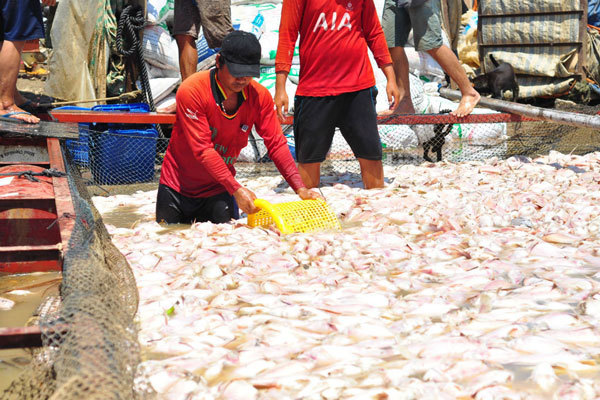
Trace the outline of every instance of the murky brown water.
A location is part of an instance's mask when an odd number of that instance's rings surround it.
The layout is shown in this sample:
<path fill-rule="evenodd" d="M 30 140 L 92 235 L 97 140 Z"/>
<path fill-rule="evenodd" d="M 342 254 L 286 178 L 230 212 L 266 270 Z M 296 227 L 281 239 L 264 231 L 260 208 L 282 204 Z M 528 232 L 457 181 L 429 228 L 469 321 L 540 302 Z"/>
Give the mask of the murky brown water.
<path fill-rule="evenodd" d="M 103 223 L 114 226 L 118 228 L 133 228 L 138 222 L 146 217 L 145 215 L 138 213 L 139 207 L 134 205 L 128 205 L 122 206 L 116 208 L 112 211 L 102 215 Z"/>
<path fill-rule="evenodd" d="M 49 272 L 47 273 L 36 273 L 20 275 L 0 275 L 0 297 L 14 301 L 15 305 L 9 310 L 0 310 L 0 328 L 11 327 L 23 327 L 33 315 L 45 297 L 58 295 L 58 286 L 61 280 L 61 272 Z M 25 349 L 12 349 L 8 350 L 0 350 L 0 393 L 10 384 L 29 363 L 31 359 L 30 353 Z M 23 291 L 22 294 L 14 293 L 15 290 Z"/>

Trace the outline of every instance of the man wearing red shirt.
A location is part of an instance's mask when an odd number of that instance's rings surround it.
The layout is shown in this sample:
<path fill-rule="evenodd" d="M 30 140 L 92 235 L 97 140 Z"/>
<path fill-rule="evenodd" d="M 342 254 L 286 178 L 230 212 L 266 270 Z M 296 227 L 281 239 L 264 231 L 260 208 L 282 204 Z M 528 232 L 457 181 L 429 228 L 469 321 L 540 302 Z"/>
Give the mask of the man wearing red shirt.
<path fill-rule="evenodd" d="M 241 151 L 248 144 L 248 137 L 253 125 L 264 140 L 270 157 L 293 190 L 303 199 L 313 199 L 320 198 L 319 194 L 305 187 L 296 167 L 277 119 L 272 98 L 269 91 L 251 78 L 260 76 L 260 44 L 254 35 L 239 30 L 226 35 L 218 55 L 216 69 L 198 72 L 184 81 L 177 92 L 177 117 L 163 163 L 157 198 L 156 217 L 157 222 L 186 223 L 210 221 L 216 223 L 222 223 L 238 217 L 238 207 L 248 214 L 259 211 L 254 205 L 255 194 L 236 181 L 234 165 Z"/>
<path fill-rule="evenodd" d="M 386 90 L 391 109 L 395 106 L 399 95 L 389 50 L 372 0 L 284 0 L 279 32 L 279 40 L 276 58 L 276 84 L 275 105 L 281 122 L 288 109 L 289 100 L 285 88 L 285 84 L 291 65 L 296 38 L 300 35 L 300 75 L 294 105 L 294 134 L 299 171 L 305 184 L 309 187 L 318 187 L 320 179 L 320 164 L 326 159 L 337 126 L 360 163 L 363 184 L 365 188 L 383 187 L 382 149 L 377 126 L 375 103 L 376 92 L 374 75 L 367 51 L 368 47 L 388 80 Z"/>

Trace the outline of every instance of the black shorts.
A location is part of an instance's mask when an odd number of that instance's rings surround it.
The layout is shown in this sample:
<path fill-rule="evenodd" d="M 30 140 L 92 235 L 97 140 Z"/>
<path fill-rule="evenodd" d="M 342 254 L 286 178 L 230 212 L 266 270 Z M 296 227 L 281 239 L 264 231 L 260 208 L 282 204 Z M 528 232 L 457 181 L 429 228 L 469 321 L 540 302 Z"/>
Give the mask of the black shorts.
<path fill-rule="evenodd" d="M 190 224 L 196 222 L 203 222 L 224 223 L 228 222 L 232 219 L 239 219 L 239 210 L 236 202 L 234 198 L 226 192 L 206 198 L 191 198 L 183 195 L 171 188 L 163 184 L 159 184 L 156 206 L 156 221 L 158 222 Z"/>
<path fill-rule="evenodd" d="M 377 118 L 375 104 L 377 93 L 376 86 L 362 90 L 333 96 L 316 97 L 302 96 L 296 96 L 294 106 L 294 136 L 297 161 L 301 163 L 319 163 L 324 161 L 330 149 L 336 126 L 340 129 L 341 133 L 357 158 L 361 158 L 369 160 L 382 160 L 382 148 L 377 125 Z"/>

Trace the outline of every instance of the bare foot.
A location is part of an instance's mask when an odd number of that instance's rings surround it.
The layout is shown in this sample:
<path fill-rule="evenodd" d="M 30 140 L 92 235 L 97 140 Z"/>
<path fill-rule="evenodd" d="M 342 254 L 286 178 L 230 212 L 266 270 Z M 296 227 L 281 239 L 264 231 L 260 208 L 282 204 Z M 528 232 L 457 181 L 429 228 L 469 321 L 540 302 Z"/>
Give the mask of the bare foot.
<path fill-rule="evenodd" d="M 385 110 L 378 113 L 378 115 L 382 116 L 386 116 L 404 114 L 415 114 L 416 112 L 413 105 L 412 100 L 413 99 L 405 98 L 400 100 L 398 105 L 395 109 L 391 110 Z"/>
<path fill-rule="evenodd" d="M 163 108 L 157 109 L 158 114 L 159 113 L 172 114 L 176 113 L 176 103 L 174 103 Z"/>
<path fill-rule="evenodd" d="M 40 122 L 40 119 L 33 115 L 14 105 L 4 109 L 0 109 L 0 116 L 7 118 L 23 121 L 27 123 L 35 124 Z"/>
<path fill-rule="evenodd" d="M 474 108 L 478 103 L 480 99 L 480 95 L 477 91 L 473 90 L 468 93 L 464 94 L 463 95 L 459 104 L 458 108 L 449 114 L 459 117 L 463 117 L 468 115 L 472 112 Z"/>

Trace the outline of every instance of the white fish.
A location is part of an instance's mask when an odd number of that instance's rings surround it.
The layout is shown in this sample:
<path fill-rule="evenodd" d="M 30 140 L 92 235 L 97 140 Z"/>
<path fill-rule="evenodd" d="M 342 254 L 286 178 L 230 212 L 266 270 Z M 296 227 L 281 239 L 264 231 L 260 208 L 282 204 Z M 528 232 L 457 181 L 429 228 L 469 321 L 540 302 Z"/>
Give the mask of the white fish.
<path fill-rule="evenodd" d="M 183 376 L 183 375 L 173 371 L 163 370 L 149 377 L 149 381 L 152 387 L 157 393 L 162 394 L 170 390 L 170 388 L 174 386 L 179 384 Z"/>
<path fill-rule="evenodd" d="M 503 385 L 507 385 L 511 384 L 514 378 L 512 372 L 505 370 L 491 370 L 478 376 L 468 385 L 467 390 L 468 391 L 476 395 L 475 397 L 478 398 L 477 394 L 484 389 L 490 387 Z M 479 395 L 482 397 L 485 395 L 483 393 Z"/>
<path fill-rule="evenodd" d="M 252 400 L 257 398 L 258 394 L 258 390 L 253 386 L 247 382 L 242 380 L 235 380 L 221 387 L 222 393 L 222 398 L 229 400 Z"/>
<path fill-rule="evenodd" d="M 14 306 L 16 303 L 13 301 L 12 300 L 0 297 L 0 310 L 5 311 L 11 310 Z"/>
<path fill-rule="evenodd" d="M 14 290 L 4 293 L 10 295 L 23 296 L 32 294 L 32 292 L 28 290 Z"/>
<path fill-rule="evenodd" d="M 546 363 L 540 363 L 533 369 L 529 378 L 528 379 L 535 383 L 542 391 L 547 392 L 551 391 L 557 384 L 559 380 L 554 370 L 550 364 Z"/>

